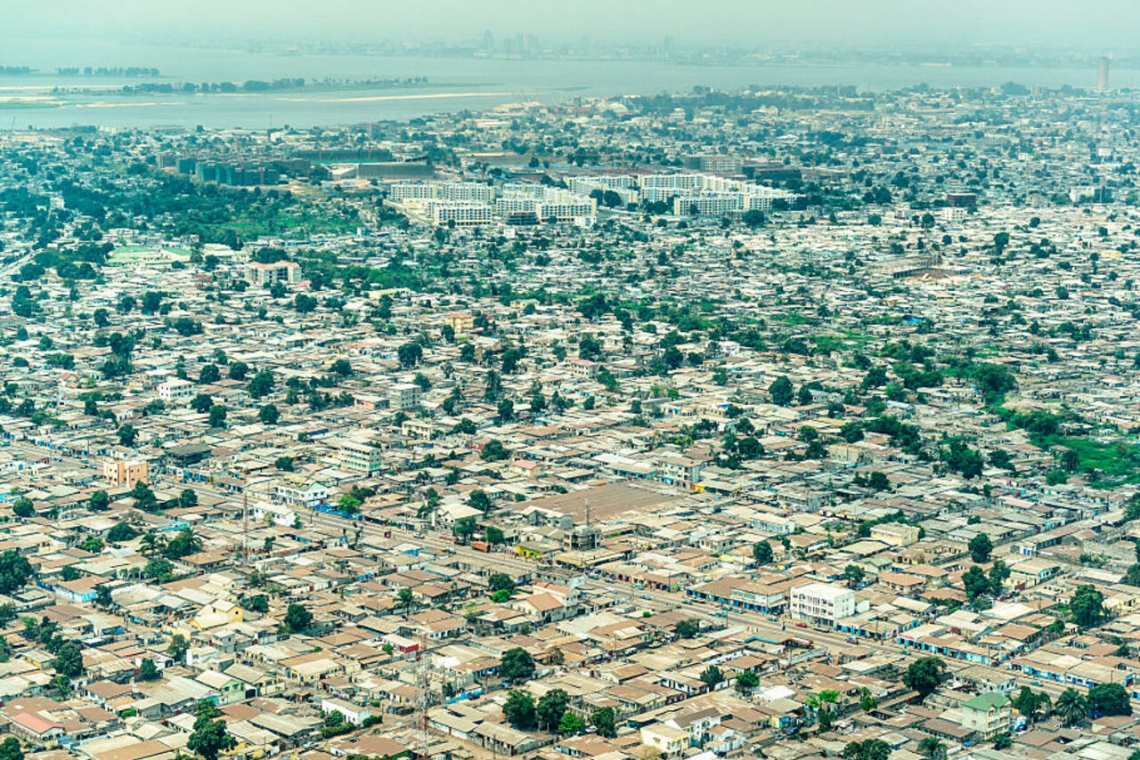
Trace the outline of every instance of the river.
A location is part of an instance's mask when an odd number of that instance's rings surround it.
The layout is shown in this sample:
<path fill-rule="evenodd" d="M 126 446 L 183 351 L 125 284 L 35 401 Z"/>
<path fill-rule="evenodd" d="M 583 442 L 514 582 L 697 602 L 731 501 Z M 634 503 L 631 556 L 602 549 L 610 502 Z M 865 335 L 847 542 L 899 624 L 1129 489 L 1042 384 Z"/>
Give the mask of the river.
<path fill-rule="evenodd" d="M 274 93 L 139 95 L 108 94 L 52 97 L 50 88 L 82 86 L 114 89 L 148 80 L 44 75 L 0 76 L 0 130 L 88 125 L 125 128 L 169 126 L 219 128 L 309 127 L 386 120 L 404 120 L 433 113 L 488 109 L 503 104 L 530 100 L 559 105 L 575 98 L 686 91 L 697 85 L 733 90 L 753 85 L 782 86 L 854 85 L 862 90 L 890 90 L 926 82 L 932 86 L 994 86 L 1011 81 L 1031 86 L 1092 86 L 1096 71 L 1054 68 L 1032 68 L 858 65 L 831 66 L 809 63 L 760 63 L 738 66 L 677 64 L 664 62 L 491 59 L 337 55 L 283 55 L 222 49 L 131 45 L 95 41 L 67 46 L 38 44 L 32 39 L 4 44 L 2 66 L 28 65 L 46 72 L 61 67 L 158 67 L 165 82 L 211 82 L 285 78 L 361 80 L 427 77 L 428 86 L 375 89 L 304 90 Z M 1140 86 L 1140 71 L 1113 71 L 1114 87 Z"/>

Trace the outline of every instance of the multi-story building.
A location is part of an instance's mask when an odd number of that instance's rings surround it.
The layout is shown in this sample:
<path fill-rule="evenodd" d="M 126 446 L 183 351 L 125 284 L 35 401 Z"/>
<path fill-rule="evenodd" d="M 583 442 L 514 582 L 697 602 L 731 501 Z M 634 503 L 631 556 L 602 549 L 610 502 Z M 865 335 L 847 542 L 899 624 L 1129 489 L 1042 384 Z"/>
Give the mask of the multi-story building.
<path fill-rule="evenodd" d="M 667 454 L 656 459 L 657 464 L 658 478 L 665 483 L 691 489 L 701 479 L 702 463 L 696 460 L 676 454 Z"/>
<path fill-rule="evenodd" d="M 123 487 L 132 487 L 139 481 L 146 482 L 148 478 L 148 465 L 146 461 L 140 460 L 113 460 L 104 462 L 103 471 L 104 479 L 108 481 L 109 485 L 114 488 Z"/>
<path fill-rule="evenodd" d="M 984 741 L 989 741 L 996 736 L 1009 733 L 1011 726 L 1012 710 L 1009 697 L 999 692 L 989 692 L 981 694 L 963 702 L 961 706 L 961 727 L 978 733 Z"/>
<path fill-rule="evenodd" d="M 431 200 L 436 198 L 436 190 L 432 183 L 409 182 L 393 183 L 389 189 L 389 198 L 395 202 L 400 202 L 420 200 Z"/>
<path fill-rule="evenodd" d="M 833 626 L 836 621 L 855 615 L 855 593 L 850 589 L 819 583 L 811 583 L 791 590 L 789 610 L 792 618 L 819 625 Z"/>
<path fill-rule="evenodd" d="M 419 386 L 411 383 L 401 383 L 390 386 L 389 393 L 389 401 L 390 407 L 398 411 L 407 411 L 419 408 L 422 392 Z"/>
<path fill-rule="evenodd" d="M 578 379 L 589 380 L 595 379 L 599 373 L 602 366 L 597 363 L 589 360 L 577 358 L 572 358 L 567 361 L 566 366 L 571 375 Z"/>
<path fill-rule="evenodd" d="M 289 261 L 279 261 L 273 263 L 247 262 L 246 267 L 247 277 L 253 285 L 258 286 L 270 285 L 274 283 L 295 284 L 301 280 L 301 267 L 297 262 Z"/>
<path fill-rule="evenodd" d="M 697 174 L 663 174 L 641 177 L 640 190 L 643 200 L 651 202 L 666 201 L 677 195 L 699 191 L 704 188 L 705 176 Z"/>
<path fill-rule="evenodd" d="M 382 470 L 382 452 L 379 447 L 355 441 L 343 440 L 338 443 L 338 458 L 341 466 L 350 471 L 371 475 Z"/>
<path fill-rule="evenodd" d="M 327 488 L 321 483 L 298 476 L 286 475 L 275 486 L 275 497 L 286 504 L 311 508 L 327 503 L 328 495 Z"/>
<path fill-rule="evenodd" d="M 473 226 L 486 225 L 492 223 L 492 207 L 482 203 L 451 201 L 430 201 L 429 207 L 433 223 L 437 226 Z"/>
<path fill-rule="evenodd" d="M 579 197 L 575 199 L 562 202 L 542 202 L 536 205 L 535 212 L 540 220 L 554 219 L 558 221 L 591 220 L 597 217 L 597 202 L 594 198 Z"/>
<path fill-rule="evenodd" d="M 177 378 L 172 378 L 157 387 L 160 400 L 167 404 L 176 404 L 187 403 L 195 394 L 194 386 L 191 382 Z"/>

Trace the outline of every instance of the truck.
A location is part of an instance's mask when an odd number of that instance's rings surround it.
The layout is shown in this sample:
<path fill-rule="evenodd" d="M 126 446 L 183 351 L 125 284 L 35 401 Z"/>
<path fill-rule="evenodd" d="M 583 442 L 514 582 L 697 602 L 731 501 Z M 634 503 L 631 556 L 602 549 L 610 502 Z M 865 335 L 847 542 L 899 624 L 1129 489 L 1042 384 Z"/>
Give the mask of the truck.
<path fill-rule="evenodd" d="M 475 550 L 488 553 L 491 551 L 490 544 L 485 541 L 480 541 L 476 540 L 471 542 L 471 547 Z"/>

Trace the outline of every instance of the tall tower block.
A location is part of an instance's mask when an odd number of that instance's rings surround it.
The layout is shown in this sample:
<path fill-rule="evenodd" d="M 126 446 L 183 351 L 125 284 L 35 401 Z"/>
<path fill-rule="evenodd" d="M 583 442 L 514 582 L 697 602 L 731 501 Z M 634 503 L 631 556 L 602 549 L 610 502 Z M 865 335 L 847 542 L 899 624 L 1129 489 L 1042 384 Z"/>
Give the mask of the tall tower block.
<path fill-rule="evenodd" d="M 1101 93 L 1109 90 L 1110 59 L 1106 56 L 1099 59 L 1098 69 L 1097 88 Z"/>

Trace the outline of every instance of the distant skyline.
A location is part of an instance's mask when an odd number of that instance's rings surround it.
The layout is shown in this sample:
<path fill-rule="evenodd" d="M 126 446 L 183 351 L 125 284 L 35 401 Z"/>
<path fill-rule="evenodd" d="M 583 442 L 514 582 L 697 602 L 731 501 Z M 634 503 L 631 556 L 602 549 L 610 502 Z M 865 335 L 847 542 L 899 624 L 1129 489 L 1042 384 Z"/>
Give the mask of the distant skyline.
<path fill-rule="evenodd" d="M 1140 4 L 1130 0 L 1108 0 L 1096 3 L 1067 0 L 786 0 L 708 0 L 700 4 L 685 0 L 626 0 L 604 5 L 568 5 L 558 0 L 420 0 L 413 3 L 387 0 L 321 0 L 320 4 L 295 0 L 65 0 L 37 3 L 7 0 L 0 29 L 0 39 L 91 39 L 99 34 L 110 39 L 193 39 L 208 36 L 216 40 L 273 39 L 296 41 L 429 40 L 476 39 L 487 28 L 497 35 L 528 33 L 565 40 L 587 35 L 597 40 L 650 44 L 671 37 L 684 44 L 772 47 L 811 47 L 941 49 L 981 45 L 1078 48 L 1093 53 L 1130 48 L 1140 17 Z"/>

